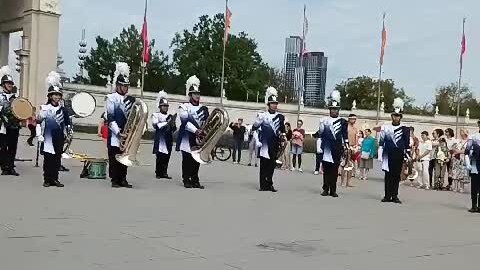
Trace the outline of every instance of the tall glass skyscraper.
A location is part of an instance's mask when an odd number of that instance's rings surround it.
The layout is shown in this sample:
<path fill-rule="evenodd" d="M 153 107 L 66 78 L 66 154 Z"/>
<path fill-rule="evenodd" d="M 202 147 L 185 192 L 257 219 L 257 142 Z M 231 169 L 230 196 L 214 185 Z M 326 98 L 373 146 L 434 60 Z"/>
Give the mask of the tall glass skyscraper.
<path fill-rule="evenodd" d="M 300 64 L 301 45 L 302 41 L 301 37 L 297 36 L 291 36 L 288 38 L 286 38 L 285 53 L 285 83 L 286 91 L 291 93 L 291 97 L 296 96 L 296 90 L 297 92 L 296 85 L 297 87 L 296 80 L 296 71 Z"/>
<path fill-rule="evenodd" d="M 299 89 L 304 89 L 303 101 L 306 106 L 311 106 L 318 107 L 324 104 L 325 98 L 326 79 L 327 73 L 327 59 L 323 52 L 312 52 L 304 53 L 303 60 L 303 67 L 300 66 L 301 61 L 300 60 L 302 46 L 302 39 L 298 36 L 292 36 L 286 38 L 285 53 L 285 86 L 287 91 L 291 93 L 291 97 L 296 99 Z"/>
<path fill-rule="evenodd" d="M 304 66 L 305 70 L 304 85 L 304 102 L 306 106 L 311 106 L 318 107 L 324 105 L 325 96 L 325 92 L 327 72 L 327 57 L 324 56 L 324 52 L 310 52 L 304 54 Z"/>

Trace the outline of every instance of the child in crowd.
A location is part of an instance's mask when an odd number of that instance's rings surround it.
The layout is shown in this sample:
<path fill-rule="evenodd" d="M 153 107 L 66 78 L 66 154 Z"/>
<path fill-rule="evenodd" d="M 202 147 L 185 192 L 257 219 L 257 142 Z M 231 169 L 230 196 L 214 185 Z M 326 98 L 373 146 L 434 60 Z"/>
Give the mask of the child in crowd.
<path fill-rule="evenodd" d="M 442 190 L 446 171 L 447 171 L 447 164 L 451 157 L 451 155 L 448 149 L 447 144 L 445 138 L 440 138 L 439 141 L 439 145 L 435 152 L 435 168 L 434 189 L 437 190 Z"/>

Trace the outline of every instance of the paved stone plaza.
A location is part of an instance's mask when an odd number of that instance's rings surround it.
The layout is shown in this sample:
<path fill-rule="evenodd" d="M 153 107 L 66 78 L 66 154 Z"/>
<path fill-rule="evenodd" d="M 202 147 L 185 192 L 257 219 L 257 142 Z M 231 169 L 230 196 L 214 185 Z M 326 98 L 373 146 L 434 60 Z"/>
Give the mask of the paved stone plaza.
<path fill-rule="evenodd" d="M 129 169 L 129 179 L 135 189 L 111 189 L 108 181 L 78 179 L 82 164 L 71 159 L 64 163 L 73 171 L 60 174 L 66 188 L 42 188 L 41 168 L 34 168 L 31 162 L 17 162 L 17 168 L 22 177 L 0 177 L 0 270 L 59 269 L 77 270 L 96 269 L 206 269 L 422 269 L 465 269 L 479 267 L 477 254 L 480 249 L 480 214 L 468 214 L 469 195 L 446 192 L 420 191 L 402 185 L 400 197 L 404 205 L 380 204 L 383 188 L 380 171 L 375 173 L 376 178 L 365 182 L 355 182 L 356 187 L 348 190 L 340 187 L 338 199 L 320 197 L 322 177 L 311 174 L 313 155 L 307 154 L 304 174 L 276 171 L 275 180 L 279 193 L 257 192 L 258 168 L 234 165 L 230 162 L 219 162 L 201 168 L 200 175 L 206 190 L 185 190 L 180 183 L 181 160 L 177 152 L 173 155 L 170 165 L 170 173 L 176 181 L 153 180 L 153 169 L 147 165 L 154 163 L 150 144 L 141 146 L 140 158 L 145 166 Z M 92 135 L 76 135 L 83 139 L 74 141 L 73 150 L 98 156 L 104 153 L 103 144 Z M 25 147 L 25 137 L 21 137 L 18 158 L 34 158 L 34 148 Z"/>

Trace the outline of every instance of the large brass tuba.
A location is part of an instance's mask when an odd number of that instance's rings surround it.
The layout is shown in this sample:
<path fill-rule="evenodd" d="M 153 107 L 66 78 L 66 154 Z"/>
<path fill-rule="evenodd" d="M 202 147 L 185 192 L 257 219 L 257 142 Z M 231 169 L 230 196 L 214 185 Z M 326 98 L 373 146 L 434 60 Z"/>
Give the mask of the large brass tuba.
<path fill-rule="evenodd" d="M 121 138 L 120 145 L 120 150 L 124 153 L 116 155 L 117 161 L 126 166 L 138 165 L 139 163 L 136 158 L 142 137 L 145 130 L 146 125 L 148 116 L 148 108 L 145 102 L 139 99 L 136 99 L 131 109 L 126 122 Z"/>
<path fill-rule="evenodd" d="M 204 137 L 197 141 L 199 146 L 191 152 L 192 156 L 195 160 L 201 164 L 207 164 L 212 161 L 211 154 L 212 151 L 224 133 L 228 126 L 229 120 L 228 112 L 220 108 L 215 108 L 211 113 L 205 122 L 201 129 L 204 133 Z"/>

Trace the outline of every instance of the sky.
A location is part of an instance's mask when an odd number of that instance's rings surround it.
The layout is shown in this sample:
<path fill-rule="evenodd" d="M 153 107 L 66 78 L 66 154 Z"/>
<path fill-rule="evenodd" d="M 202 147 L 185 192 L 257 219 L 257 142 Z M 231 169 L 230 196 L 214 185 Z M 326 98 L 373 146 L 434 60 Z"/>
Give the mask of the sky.
<path fill-rule="evenodd" d="M 464 62 L 463 82 L 469 85 L 476 96 L 480 96 L 480 77 L 476 73 L 480 68 L 480 18 L 474 16 L 480 9 L 480 1 L 476 0 L 361 0 L 229 0 L 229 6 L 233 14 L 231 29 L 232 33 L 245 31 L 258 42 L 260 52 L 266 62 L 275 67 L 283 68 L 285 38 L 291 35 L 302 35 L 303 5 L 307 4 L 307 16 L 309 23 L 307 51 L 324 51 L 328 58 L 327 94 L 340 82 L 348 78 L 363 75 L 379 78 L 379 55 L 381 39 L 382 15 L 386 11 L 387 44 L 382 77 L 392 79 L 411 96 L 415 98 L 418 105 L 432 101 L 435 89 L 442 85 L 458 81 L 460 47 L 463 17 L 467 18 L 466 24 L 467 50 Z M 134 24 L 141 29 L 144 9 L 143 0 L 61 0 L 61 9 L 59 50 L 65 61 L 63 68 L 71 77 L 78 69 L 78 45 L 82 29 L 86 29 L 88 47 L 95 46 L 96 35 L 111 39 L 119 34 L 122 28 Z M 170 43 L 175 33 L 192 27 L 200 15 L 224 12 L 225 4 L 224 0 L 181 0 L 171 1 L 149 0 L 148 20 L 149 26 L 149 37 L 156 39 L 156 48 L 171 54 Z M 17 48 L 18 41 L 11 41 Z"/>

